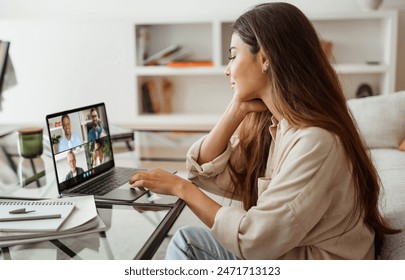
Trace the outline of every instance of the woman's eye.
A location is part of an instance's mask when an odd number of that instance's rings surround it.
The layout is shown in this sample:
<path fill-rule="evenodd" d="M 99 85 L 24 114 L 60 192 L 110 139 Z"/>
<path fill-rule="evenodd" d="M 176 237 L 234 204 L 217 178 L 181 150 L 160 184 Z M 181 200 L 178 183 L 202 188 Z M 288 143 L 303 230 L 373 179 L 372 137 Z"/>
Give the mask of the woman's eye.
<path fill-rule="evenodd" d="M 230 55 L 229 60 L 231 60 L 235 59 L 236 56 L 231 56 Z"/>

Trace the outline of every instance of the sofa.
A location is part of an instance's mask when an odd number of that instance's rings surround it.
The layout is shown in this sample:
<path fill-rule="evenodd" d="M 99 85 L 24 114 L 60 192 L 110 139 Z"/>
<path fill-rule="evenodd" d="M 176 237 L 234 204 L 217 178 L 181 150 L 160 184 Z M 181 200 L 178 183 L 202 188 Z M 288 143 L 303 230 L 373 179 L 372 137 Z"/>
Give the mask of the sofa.
<path fill-rule="evenodd" d="M 387 235 L 384 242 L 381 253 L 380 258 L 384 260 L 391 259 L 405 259 L 405 91 L 395 93 L 356 99 L 351 99 L 348 101 L 349 107 L 357 123 L 359 130 L 363 137 L 370 151 L 372 159 L 376 167 L 382 183 L 382 189 L 380 199 L 380 210 L 383 215 L 393 227 L 402 229 L 402 232 L 394 235 Z"/>

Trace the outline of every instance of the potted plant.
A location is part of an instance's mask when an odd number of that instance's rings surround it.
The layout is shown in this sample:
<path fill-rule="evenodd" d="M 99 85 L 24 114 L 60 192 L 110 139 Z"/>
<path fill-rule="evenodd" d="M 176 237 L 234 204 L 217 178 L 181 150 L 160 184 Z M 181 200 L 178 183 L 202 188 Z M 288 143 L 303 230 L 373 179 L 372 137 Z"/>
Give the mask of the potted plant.
<path fill-rule="evenodd" d="M 61 135 L 53 135 L 51 138 L 52 146 L 53 144 L 54 153 L 57 153 L 58 151 L 58 145 L 60 141 Z"/>

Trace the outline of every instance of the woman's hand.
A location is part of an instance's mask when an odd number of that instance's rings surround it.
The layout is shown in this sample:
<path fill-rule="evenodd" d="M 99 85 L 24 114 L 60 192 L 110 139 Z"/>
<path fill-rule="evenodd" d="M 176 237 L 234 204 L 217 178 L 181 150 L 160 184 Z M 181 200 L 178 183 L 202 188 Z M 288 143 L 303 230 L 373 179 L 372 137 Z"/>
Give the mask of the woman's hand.
<path fill-rule="evenodd" d="M 242 119 L 248 114 L 254 112 L 259 112 L 268 111 L 269 109 L 264 102 L 260 99 L 254 99 L 245 101 L 243 100 L 239 100 L 238 98 L 234 97 L 231 102 L 229 106 L 234 108 L 235 111 L 241 114 L 241 119 Z"/>
<path fill-rule="evenodd" d="M 137 172 L 130 178 L 129 183 L 134 187 L 144 187 L 155 193 L 173 195 L 180 196 L 180 189 L 188 184 L 192 184 L 188 181 L 178 176 L 164 170 L 160 169 L 153 169 L 155 170 Z"/>
<path fill-rule="evenodd" d="M 135 187 L 144 187 L 153 192 L 161 194 L 174 195 L 184 200 L 190 208 L 207 226 L 212 227 L 217 212 L 221 206 L 210 198 L 196 186 L 190 182 L 176 175 L 160 169 L 153 169 L 155 170 L 137 172 L 130 178 L 129 183 Z"/>
<path fill-rule="evenodd" d="M 259 112 L 269 110 L 265 104 L 261 99 L 256 99 L 244 101 L 239 99 L 235 96 L 234 96 L 219 121 L 214 127 L 202 143 L 197 161 L 201 165 L 211 161 L 224 152 L 230 139 L 246 116 L 248 114 L 252 112 Z"/>

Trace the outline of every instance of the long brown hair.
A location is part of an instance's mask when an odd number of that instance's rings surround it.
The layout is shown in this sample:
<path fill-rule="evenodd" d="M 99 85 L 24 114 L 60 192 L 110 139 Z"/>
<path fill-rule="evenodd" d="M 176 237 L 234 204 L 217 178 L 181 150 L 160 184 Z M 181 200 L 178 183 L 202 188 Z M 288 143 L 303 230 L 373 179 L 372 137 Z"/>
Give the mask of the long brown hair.
<path fill-rule="evenodd" d="M 340 138 L 351 167 L 354 180 L 355 192 L 355 204 L 351 218 L 362 216 L 357 214 L 362 212 L 365 224 L 375 231 L 376 249 L 378 255 L 383 239 L 383 234 L 392 234 L 400 231 L 390 227 L 380 214 L 378 206 L 378 202 L 380 191 L 380 180 L 350 112 L 338 78 L 335 72 L 323 51 L 317 33 L 308 18 L 295 6 L 285 3 L 269 3 L 258 5 L 238 18 L 233 26 L 233 32 L 239 36 L 250 48 L 251 55 L 256 55 L 260 50 L 264 52 L 270 64 L 268 74 L 275 107 L 291 126 L 298 127 L 316 126 L 332 132 Z M 240 148 L 245 157 L 249 158 L 246 168 L 242 171 L 232 168 L 234 175 L 235 193 L 241 197 L 246 210 L 257 204 L 257 178 L 264 175 L 271 141 L 268 128 L 270 124 L 271 113 L 252 113 L 244 120 L 239 129 Z"/>

